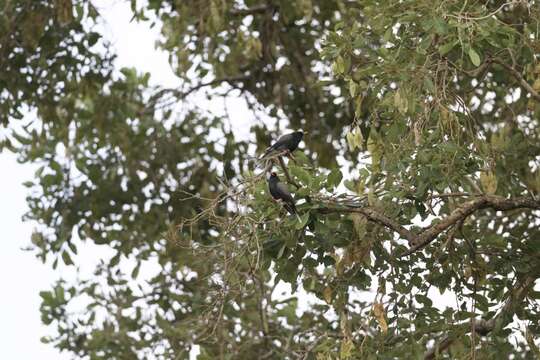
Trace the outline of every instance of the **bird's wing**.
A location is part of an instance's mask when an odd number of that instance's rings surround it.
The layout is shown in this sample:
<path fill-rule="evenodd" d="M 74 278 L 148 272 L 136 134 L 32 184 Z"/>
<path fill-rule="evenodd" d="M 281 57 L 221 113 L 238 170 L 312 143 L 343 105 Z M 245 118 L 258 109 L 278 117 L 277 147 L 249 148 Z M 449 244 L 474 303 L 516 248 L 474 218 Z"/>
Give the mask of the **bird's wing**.
<path fill-rule="evenodd" d="M 282 136 L 277 140 L 276 144 L 278 144 L 279 142 L 280 145 L 287 142 L 291 141 L 294 137 L 294 134 L 292 133 L 288 134 L 286 134 Z"/>
<path fill-rule="evenodd" d="M 272 150 L 278 150 L 288 143 L 289 142 L 293 140 L 293 134 L 287 134 L 282 136 L 269 148 L 270 152 Z"/>
<path fill-rule="evenodd" d="M 291 133 L 292 134 L 287 134 L 282 136 L 273 144 L 265 150 L 265 152 L 259 160 L 263 159 L 274 151 L 279 150 L 284 150 L 283 145 L 286 145 L 289 141 L 293 140 L 293 134 Z"/>
<path fill-rule="evenodd" d="M 290 192 L 287 186 L 284 184 L 280 182 L 279 182 L 275 185 L 282 196 L 283 200 L 285 200 L 289 202 L 293 202 L 294 204 L 294 201 Z"/>

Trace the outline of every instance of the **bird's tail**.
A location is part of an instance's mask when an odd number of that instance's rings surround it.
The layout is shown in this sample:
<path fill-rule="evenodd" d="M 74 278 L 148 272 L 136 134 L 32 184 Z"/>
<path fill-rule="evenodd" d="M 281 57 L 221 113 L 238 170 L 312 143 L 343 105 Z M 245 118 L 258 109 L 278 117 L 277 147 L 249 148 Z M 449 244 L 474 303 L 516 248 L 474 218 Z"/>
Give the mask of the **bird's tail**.
<path fill-rule="evenodd" d="M 264 155 L 260 156 L 248 156 L 247 159 L 248 162 L 254 164 L 254 167 L 257 168 L 263 168 L 265 163 L 265 159 L 268 155 L 266 152 Z"/>
<path fill-rule="evenodd" d="M 284 204 L 285 209 L 291 214 L 295 214 L 298 215 L 298 213 L 295 204 L 291 202 L 292 203 L 288 203 L 288 202 Z"/>
<path fill-rule="evenodd" d="M 274 149 L 270 148 L 266 150 L 264 154 L 254 160 L 256 168 L 264 168 L 267 161 L 268 158 L 274 154 Z"/>

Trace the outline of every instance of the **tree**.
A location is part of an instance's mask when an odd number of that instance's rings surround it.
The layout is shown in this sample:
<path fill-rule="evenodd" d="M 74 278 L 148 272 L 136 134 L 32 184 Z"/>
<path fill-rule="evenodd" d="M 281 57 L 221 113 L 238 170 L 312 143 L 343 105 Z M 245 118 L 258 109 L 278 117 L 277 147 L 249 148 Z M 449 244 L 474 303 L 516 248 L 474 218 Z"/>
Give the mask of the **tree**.
<path fill-rule="evenodd" d="M 146 21 L 152 12 L 163 26 L 160 47 L 169 53 L 171 66 L 183 82 L 180 88 L 149 87 L 149 75 L 113 67 L 113 52 L 93 26 L 100 15 L 91 2 L 16 0 L 3 4 L 0 44 L 2 123 L 11 130 L 1 146 L 19 152 L 21 161 L 42 164 L 30 187 L 28 219 L 41 225 L 31 239 L 38 258 L 70 266 L 83 240 L 110 247 L 116 255 L 96 268 L 94 277 L 72 284 L 61 281 L 42 293 L 42 320 L 57 330 L 47 341 L 78 356 L 93 358 L 185 358 L 194 345 L 200 345 L 200 358 L 501 358 L 535 358 L 540 330 L 537 281 L 540 276 L 540 198 L 540 130 L 539 1 L 469 1 L 225 0 L 150 1 L 142 7 L 132 0 L 135 21 Z M 306 129 L 305 149 L 286 162 L 275 155 L 267 164 L 282 172 L 296 197 L 299 216 L 290 216 L 267 195 L 265 172 L 255 168 L 251 156 L 261 152 L 276 135 L 257 116 L 262 114 L 276 120 L 279 131 L 286 127 Z M 211 99 L 241 97 L 254 113 L 254 143 L 236 138 L 228 114 L 212 113 L 198 107 L 194 97 L 203 92 Z M 151 261 L 159 263 L 160 272 L 147 282 L 138 277 L 140 267 Z M 321 299 L 299 315 L 298 294 L 301 289 Z M 287 298 L 276 296 L 274 289 L 279 280 L 291 284 L 293 295 Z M 432 301 L 437 291 L 456 299 L 454 307 L 444 307 Z M 520 332 L 513 321 L 527 329 L 516 343 L 511 336 Z M 74 305 L 84 303 L 84 312 L 72 312 Z"/>

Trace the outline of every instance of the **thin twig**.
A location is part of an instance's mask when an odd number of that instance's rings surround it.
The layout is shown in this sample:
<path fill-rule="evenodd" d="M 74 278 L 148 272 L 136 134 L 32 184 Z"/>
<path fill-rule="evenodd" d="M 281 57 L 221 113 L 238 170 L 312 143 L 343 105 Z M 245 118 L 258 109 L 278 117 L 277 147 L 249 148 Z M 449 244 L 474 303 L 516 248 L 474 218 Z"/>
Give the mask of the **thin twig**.
<path fill-rule="evenodd" d="M 170 102 L 164 106 L 160 107 L 165 107 L 173 104 L 185 98 L 194 92 L 204 87 L 218 85 L 225 82 L 231 84 L 237 82 L 248 80 L 252 76 L 248 75 L 241 75 L 237 76 L 234 76 L 219 78 L 206 82 L 201 83 L 190 88 L 186 90 L 165 88 L 158 91 L 150 97 L 148 102 L 153 105 L 157 100 L 167 94 L 171 94 L 172 98 Z M 152 105 L 147 111 L 153 110 L 154 107 Z"/>
<path fill-rule="evenodd" d="M 301 187 L 296 183 L 294 182 L 290 176 L 286 165 L 282 157 L 280 155 L 278 158 L 281 166 L 288 181 L 290 183 L 296 187 L 298 189 Z"/>
<path fill-rule="evenodd" d="M 501 60 L 496 58 L 492 61 L 502 66 L 509 71 L 520 84 L 522 88 L 528 92 L 536 101 L 540 101 L 540 95 L 523 77 L 520 72 L 513 67 L 507 64 Z"/>
<path fill-rule="evenodd" d="M 461 13 L 456 15 L 452 14 L 448 14 L 447 16 L 455 18 L 460 20 L 475 21 L 483 20 L 494 16 L 498 13 L 503 10 L 505 6 L 513 4 L 513 1 L 509 2 L 504 3 L 495 10 L 492 12 L 486 15 L 478 17 L 472 17 L 465 15 L 461 14 Z"/>
<path fill-rule="evenodd" d="M 270 8 L 269 6 L 265 4 L 260 4 L 262 5 L 256 5 L 249 8 L 243 9 L 235 9 L 229 10 L 229 14 L 235 16 L 242 16 L 258 14 L 263 14 Z"/>

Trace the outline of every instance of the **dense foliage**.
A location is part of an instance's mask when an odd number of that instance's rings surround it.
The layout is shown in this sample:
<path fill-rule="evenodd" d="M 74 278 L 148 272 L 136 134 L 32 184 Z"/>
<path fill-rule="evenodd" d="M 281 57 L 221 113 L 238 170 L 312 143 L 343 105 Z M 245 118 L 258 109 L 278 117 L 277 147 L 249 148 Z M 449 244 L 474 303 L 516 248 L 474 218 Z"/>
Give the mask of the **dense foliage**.
<path fill-rule="evenodd" d="M 198 344 L 201 359 L 454 358 L 532 358 L 539 356 L 540 308 L 537 280 L 540 276 L 540 62 L 540 1 L 348 0 L 203 0 L 131 1 L 134 21 L 156 21 L 162 32 L 159 47 L 169 54 L 171 68 L 181 81 L 179 89 L 149 86 L 149 74 L 114 67 L 114 51 L 95 27 L 101 15 L 90 0 L 7 0 L 0 4 L 0 116 L 7 135 L 0 139 L 0 147 L 20 153 L 20 161 L 40 164 L 34 180 L 28 183 L 28 219 L 40 224 L 31 239 L 36 255 L 56 268 L 59 262 L 74 271 L 88 241 L 114 250 L 114 257 L 102 261 L 92 276 L 75 283 L 60 281 L 42 293 L 42 320 L 54 330 L 45 340 L 77 357 L 97 359 L 184 358 Z M 287 128 L 307 131 L 302 149 L 280 163 L 276 155 L 258 169 L 252 159 Z M 295 194 L 299 216 L 289 215 L 270 199 L 265 178 L 271 165 Z M 244 99 L 251 114 L 204 109 L 203 93 L 212 105 L 228 99 Z M 238 117 L 250 117 L 252 138 L 237 136 Z M 138 275 L 144 264 L 159 264 L 159 272 L 149 280 Z M 299 308 L 299 295 L 318 297 L 306 308 Z M 278 293 L 279 282 L 291 284 L 291 296 Z M 448 307 L 433 299 L 453 299 Z"/>

